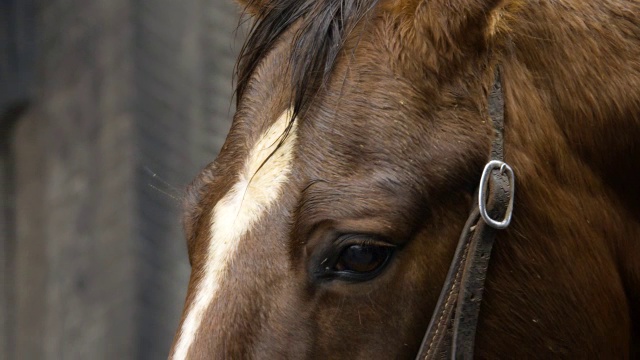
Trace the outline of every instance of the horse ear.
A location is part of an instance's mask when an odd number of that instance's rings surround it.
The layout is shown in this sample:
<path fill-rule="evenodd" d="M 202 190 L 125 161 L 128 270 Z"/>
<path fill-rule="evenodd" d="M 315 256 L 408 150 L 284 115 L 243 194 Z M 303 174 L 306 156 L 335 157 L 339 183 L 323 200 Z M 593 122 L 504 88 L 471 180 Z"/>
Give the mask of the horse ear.
<path fill-rule="evenodd" d="M 498 34 L 507 30 L 508 15 L 513 9 L 513 5 L 518 3 L 518 0 L 415 0 L 414 22 L 417 38 L 426 39 L 438 52 L 440 56 L 453 55 L 468 46 L 484 46 Z"/>

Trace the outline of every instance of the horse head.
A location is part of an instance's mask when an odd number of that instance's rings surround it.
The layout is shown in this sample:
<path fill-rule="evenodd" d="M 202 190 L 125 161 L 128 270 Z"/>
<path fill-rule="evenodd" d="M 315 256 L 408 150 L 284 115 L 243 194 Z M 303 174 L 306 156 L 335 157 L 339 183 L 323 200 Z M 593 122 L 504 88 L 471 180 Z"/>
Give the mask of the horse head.
<path fill-rule="evenodd" d="M 518 177 L 513 224 L 499 234 L 487 277 L 475 349 L 480 357 L 585 354 L 628 355 L 631 347 L 640 286 L 638 246 L 639 193 L 628 173 L 639 166 L 637 140 L 640 136 L 640 85 L 638 5 L 622 1 L 540 1 L 535 4 L 512 0 L 266 0 L 243 3 L 255 21 L 238 63 L 237 113 L 219 157 L 196 178 L 186 199 L 185 228 L 192 271 L 181 324 L 172 349 L 172 358 L 412 358 L 418 352 L 474 199 L 495 135 L 487 100 L 500 67 L 505 103 L 504 155 Z"/>

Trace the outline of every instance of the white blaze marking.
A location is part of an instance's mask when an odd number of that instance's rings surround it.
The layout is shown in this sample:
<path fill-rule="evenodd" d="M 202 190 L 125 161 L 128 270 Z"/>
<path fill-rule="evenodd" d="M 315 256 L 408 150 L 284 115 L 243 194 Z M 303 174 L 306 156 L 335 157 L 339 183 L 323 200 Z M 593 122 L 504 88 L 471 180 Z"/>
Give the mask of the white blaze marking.
<path fill-rule="evenodd" d="M 282 184 L 286 182 L 291 170 L 291 161 L 296 138 L 296 121 L 293 125 L 283 144 L 273 153 L 281 139 L 292 115 L 290 109 L 281 115 L 262 136 L 253 147 L 236 183 L 214 208 L 211 230 L 211 237 L 207 257 L 200 283 L 196 287 L 196 293 L 180 331 L 179 339 L 173 353 L 173 360 L 186 359 L 190 347 L 194 339 L 206 310 L 216 296 L 219 285 L 238 247 L 239 241 L 261 217 L 281 193 Z"/>

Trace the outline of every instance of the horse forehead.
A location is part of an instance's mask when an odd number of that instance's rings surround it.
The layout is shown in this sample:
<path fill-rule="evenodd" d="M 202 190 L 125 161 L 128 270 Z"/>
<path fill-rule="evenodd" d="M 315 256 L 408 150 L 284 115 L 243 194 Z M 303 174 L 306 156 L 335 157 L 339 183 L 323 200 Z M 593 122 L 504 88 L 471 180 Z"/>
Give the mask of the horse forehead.
<path fill-rule="evenodd" d="M 214 250 L 229 243 L 214 241 L 218 238 L 232 239 L 236 242 L 258 222 L 264 213 L 279 196 L 282 189 L 282 185 L 286 182 L 291 171 L 291 163 L 293 156 L 293 149 L 297 138 L 296 123 L 291 123 L 291 111 L 287 110 L 263 133 L 253 145 L 239 173 L 235 179 L 235 183 L 215 207 L 213 213 L 211 238 L 209 250 Z M 287 128 L 289 124 L 293 124 L 291 128 Z"/>
<path fill-rule="evenodd" d="M 288 181 L 297 136 L 295 120 L 292 123 L 292 111 L 287 110 L 259 137 L 249 152 L 240 171 L 235 177 L 234 184 L 215 206 L 210 224 L 210 236 L 204 263 L 200 268 L 201 278 L 195 288 L 194 295 L 181 327 L 180 336 L 174 351 L 173 359 L 186 359 L 203 321 L 208 308 L 220 295 L 221 289 L 230 273 L 230 265 L 238 255 L 237 251 L 242 241 L 251 241 L 247 235 L 261 220 L 264 215 L 282 194 L 283 185 Z"/>

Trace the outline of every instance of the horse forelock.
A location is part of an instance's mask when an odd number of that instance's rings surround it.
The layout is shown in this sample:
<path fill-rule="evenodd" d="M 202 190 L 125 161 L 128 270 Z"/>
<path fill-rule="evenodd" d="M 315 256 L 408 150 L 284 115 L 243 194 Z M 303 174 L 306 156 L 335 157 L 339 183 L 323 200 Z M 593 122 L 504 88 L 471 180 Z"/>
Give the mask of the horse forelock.
<path fill-rule="evenodd" d="M 328 79 L 341 52 L 346 41 L 358 24 L 368 17 L 380 0 L 275 0 L 260 9 L 251 28 L 249 36 L 242 48 L 236 67 L 237 85 L 236 90 L 237 100 L 240 101 L 256 68 L 273 47 L 281 36 L 295 25 L 296 31 L 287 64 L 290 69 L 291 101 L 294 116 L 310 104 L 317 92 Z"/>

